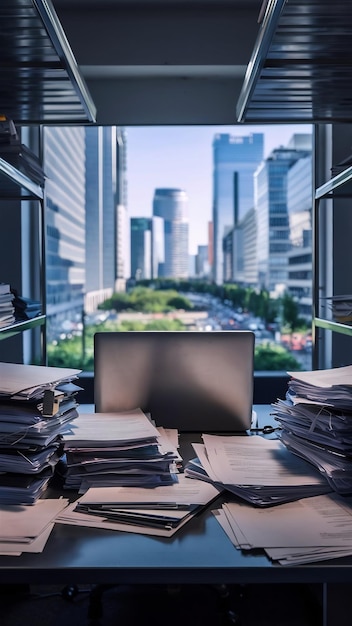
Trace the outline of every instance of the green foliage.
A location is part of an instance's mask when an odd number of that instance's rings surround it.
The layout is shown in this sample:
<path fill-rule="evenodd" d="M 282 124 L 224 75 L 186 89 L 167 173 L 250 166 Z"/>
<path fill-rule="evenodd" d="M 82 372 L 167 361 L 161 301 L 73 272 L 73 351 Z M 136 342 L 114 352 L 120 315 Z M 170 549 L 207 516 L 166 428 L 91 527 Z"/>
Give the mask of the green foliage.
<path fill-rule="evenodd" d="M 256 289 L 243 287 L 233 283 L 227 283 L 223 285 L 217 285 L 206 281 L 188 280 L 178 280 L 163 278 L 152 280 L 143 280 L 138 283 L 141 287 L 153 289 L 155 292 L 166 291 L 173 291 L 187 293 L 207 293 L 222 300 L 226 300 L 230 301 L 233 307 L 248 311 L 257 317 L 261 318 L 267 323 L 273 323 L 278 315 L 280 302 L 271 298 L 269 292 L 263 289 L 259 291 Z M 180 304 L 179 308 L 188 310 L 186 306 Z"/>
<path fill-rule="evenodd" d="M 120 331 L 141 331 L 146 330 L 167 331 L 174 330 L 178 331 L 185 330 L 185 325 L 178 319 L 171 320 L 163 319 L 159 319 L 151 322 L 145 323 L 137 321 L 122 321 L 121 324 L 109 321 L 98 325 L 86 327 L 84 336 L 67 338 L 60 341 L 56 344 L 50 344 L 47 349 L 48 357 L 48 365 L 58 367 L 69 367 L 89 371 L 94 371 L 94 334 L 97 332 Z"/>
<path fill-rule="evenodd" d="M 48 346 L 47 350 L 48 358 L 48 365 L 56 367 L 69 367 L 79 369 L 86 371 L 92 371 L 94 366 L 93 361 L 93 349 L 89 350 L 89 353 L 86 353 L 83 357 L 83 346 L 81 337 L 71 337 L 73 338 L 61 340 L 57 345 L 52 344 Z"/>
<path fill-rule="evenodd" d="M 172 309 L 189 311 L 193 309 L 194 308 L 192 304 L 189 299 L 179 294 L 178 294 L 173 297 L 172 295 L 168 301 L 168 306 Z"/>
<path fill-rule="evenodd" d="M 114 293 L 111 298 L 107 299 L 99 307 L 100 309 L 121 311 L 135 311 L 147 313 L 163 313 L 179 309 L 192 310 L 193 306 L 189 299 L 181 295 L 174 289 L 154 289 L 143 286 L 137 286 L 128 293 Z"/>
<path fill-rule="evenodd" d="M 255 347 L 254 366 L 255 371 L 288 371 L 286 370 L 298 371 L 302 369 L 300 364 L 284 347 L 275 345 L 275 344 L 264 343 Z"/>
<path fill-rule="evenodd" d="M 293 331 L 297 329 L 298 325 L 301 321 L 298 314 L 298 306 L 295 300 L 286 292 L 281 299 L 282 310 L 282 314 L 283 322 L 288 325 L 291 330 Z"/>
<path fill-rule="evenodd" d="M 266 290 L 259 291 L 234 284 L 216 285 L 208 282 L 164 279 L 158 279 L 153 281 L 141 281 L 128 293 L 115 293 L 99 307 L 106 310 L 141 312 L 148 313 L 164 313 L 176 310 L 190 310 L 194 308 L 190 300 L 180 293 L 208 293 L 217 298 L 230 301 L 233 307 L 245 310 L 269 323 L 277 319 L 280 310 L 285 325 L 291 331 L 304 326 L 298 315 L 298 306 L 291 296 L 285 293 L 281 300 L 274 300 Z M 182 330 L 186 328 L 179 319 L 170 320 L 162 318 L 146 323 L 139 321 L 127 321 L 120 322 L 108 321 L 102 324 L 85 328 L 84 337 L 76 337 L 61 341 L 56 345 L 48 346 L 48 357 L 49 365 L 71 367 L 89 371 L 93 370 L 93 340 L 95 332 L 102 331 Z M 291 353 L 283 347 L 270 343 L 255 346 L 255 371 L 275 371 L 300 370 L 301 366 Z"/>
<path fill-rule="evenodd" d="M 161 319 L 146 323 L 135 321 L 122 321 L 119 330 L 128 331 L 141 331 L 145 330 L 150 331 L 154 330 L 159 331 L 169 331 L 174 330 L 178 331 L 185 330 L 185 326 L 180 320 L 176 319 L 174 320 Z"/>

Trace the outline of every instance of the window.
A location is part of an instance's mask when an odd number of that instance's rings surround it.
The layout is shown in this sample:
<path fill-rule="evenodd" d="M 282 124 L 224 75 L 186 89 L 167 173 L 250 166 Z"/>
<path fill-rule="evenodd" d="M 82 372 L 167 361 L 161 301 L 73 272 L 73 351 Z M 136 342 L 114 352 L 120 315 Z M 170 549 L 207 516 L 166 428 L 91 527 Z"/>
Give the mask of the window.
<path fill-rule="evenodd" d="M 252 127 L 170 126 L 166 127 L 65 127 L 44 129 L 44 168 L 47 173 L 47 270 L 49 362 L 93 369 L 91 336 L 97 325 L 105 324 L 105 328 L 141 328 L 141 321 L 162 328 L 195 328 L 199 330 L 249 328 L 256 333 L 256 344 L 267 349 L 284 347 L 279 332 L 297 330 L 292 319 L 284 318 L 283 294 L 292 299 L 299 320 L 300 304 L 295 283 L 301 276 L 289 275 L 290 225 L 298 222 L 299 205 L 289 208 L 289 200 L 297 191 L 297 175 L 289 178 L 292 170 L 304 159 L 311 171 L 312 130 L 310 126 Z M 163 313 L 172 306 L 167 301 L 147 302 L 138 294 L 145 315 L 137 312 L 136 288 L 143 286 L 145 300 L 150 297 L 145 289 L 163 285 L 178 290 L 183 299 L 173 301 L 178 308 L 170 313 Z M 302 355 L 288 355 L 287 368 L 310 367 L 310 353 L 302 350 Z M 299 197 L 312 199 L 311 172 Z M 309 319 L 301 318 L 302 336 L 309 327 Z M 311 286 L 307 276 L 306 293 L 310 298 Z M 209 295 L 202 305 L 200 293 Z M 301 226 L 311 228 L 305 219 Z"/>

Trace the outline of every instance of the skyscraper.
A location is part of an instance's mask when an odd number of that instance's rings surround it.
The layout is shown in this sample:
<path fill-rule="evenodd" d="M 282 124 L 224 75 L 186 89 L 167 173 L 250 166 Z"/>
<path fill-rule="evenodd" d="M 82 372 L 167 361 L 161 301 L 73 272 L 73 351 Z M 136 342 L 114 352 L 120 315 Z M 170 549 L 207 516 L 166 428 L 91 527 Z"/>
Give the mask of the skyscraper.
<path fill-rule="evenodd" d="M 129 234 L 128 213 L 127 165 L 127 143 L 125 129 L 120 127 L 116 127 L 116 145 L 117 149 L 116 153 L 117 165 L 116 204 L 117 205 L 116 228 L 116 261 L 115 284 L 115 290 L 118 291 L 124 290 L 126 285 L 126 279 L 130 272 L 126 260 L 129 254 L 128 245 Z"/>
<path fill-rule="evenodd" d="M 137 217 L 131 218 L 131 277 L 137 280 L 157 278 L 160 274 L 160 268 L 163 267 L 164 259 L 164 220 L 160 217 L 154 216 L 150 218 L 144 217 Z"/>
<path fill-rule="evenodd" d="M 87 126 L 85 130 L 86 156 L 86 292 L 108 289 L 112 290 L 115 283 L 116 215 L 116 188 L 117 176 L 116 153 L 116 127 L 94 127 Z"/>
<path fill-rule="evenodd" d="M 300 316 L 310 320 L 312 316 L 312 202 L 313 195 L 312 164 L 312 153 L 298 161 L 288 170 L 287 185 L 287 199 L 291 247 L 288 257 L 288 275 L 287 290 L 291 296 L 295 298 L 298 304 Z"/>
<path fill-rule="evenodd" d="M 300 148 L 296 149 L 295 144 L 291 142 L 288 147 L 281 147 L 273 150 L 269 157 L 259 167 L 255 175 L 257 229 L 258 280 L 260 286 L 273 292 L 279 284 L 287 287 L 288 273 L 288 254 L 291 247 L 287 187 L 288 173 L 290 169 L 298 160 L 303 159 L 310 155 L 310 150 L 300 140 L 299 144 Z M 301 186 L 306 187 L 306 179 L 301 179 L 294 193 L 301 194 Z M 307 188 L 303 192 L 304 197 L 307 193 Z"/>
<path fill-rule="evenodd" d="M 144 279 L 151 279 L 152 275 L 151 263 L 152 259 L 151 232 L 151 219 L 146 217 L 133 217 L 130 222 L 131 226 L 131 277 L 138 281 Z"/>
<path fill-rule="evenodd" d="M 180 189 L 164 188 L 159 188 L 154 191 L 153 206 L 153 215 L 162 217 L 164 221 L 165 251 L 165 261 L 161 272 L 161 276 L 172 278 L 187 278 L 189 273 L 188 264 L 188 251 L 189 231 L 188 208 L 188 198 L 186 192 Z"/>
<path fill-rule="evenodd" d="M 253 175 L 263 158 L 264 137 L 263 133 L 255 133 L 247 136 L 234 136 L 227 134 L 216 134 L 213 143 L 213 222 L 214 234 L 213 257 L 213 279 L 218 284 L 223 284 L 224 277 L 223 239 L 246 214 L 254 206 Z"/>
<path fill-rule="evenodd" d="M 87 307 L 90 308 L 90 300 L 96 304 L 107 297 L 115 290 L 117 281 L 124 277 L 124 267 L 126 256 L 126 251 L 124 247 L 127 237 L 125 219 L 127 188 L 126 183 L 125 144 L 122 130 L 115 127 L 89 127 L 85 127 L 86 168 L 86 279 Z"/>
<path fill-rule="evenodd" d="M 84 127 L 58 127 L 46 126 L 43 132 L 43 152 L 44 170 L 47 176 L 46 185 L 47 253 L 46 258 L 47 290 L 48 339 L 53 339 L 79 319 L 82 313 L 85 284 L 85 142 Z"/>

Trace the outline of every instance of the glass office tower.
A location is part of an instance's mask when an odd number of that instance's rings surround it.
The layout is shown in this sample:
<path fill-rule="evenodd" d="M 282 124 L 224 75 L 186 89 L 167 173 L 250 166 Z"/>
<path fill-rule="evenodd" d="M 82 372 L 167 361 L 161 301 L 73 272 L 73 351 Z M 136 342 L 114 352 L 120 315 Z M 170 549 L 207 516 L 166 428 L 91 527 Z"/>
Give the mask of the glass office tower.
<path fill-rule="evenodd" d="M 160 217 L 154 216 L 150 218 L 142 217 L 137 217 L 131 218 L 131 277 L 136 280 L 156 278 L 162 275 L 165 251 L 164 250 L 164 220 Z"/>
<path fill-rule="evenodd" d="M 287 288 L 288 274 L 288 255 L 291 248 L 287 185 L 289 169 L 299 160 L 304 159 L 310 155 L 310 150 L 296 149 L 292 147 L 282 147 L 273 150 L 270 156 L 259 167 L 255 175 L 255 181 L 256 193 L 255 204 L 257 219 L 257 247 L 258 269 L 258 280 L 260 287 L 265 288 L 271 292 L 280 291 Z M 301 180 L 295 192 L 299 195 L 305 182 Z"/>
<path fill-rule="evenodd" d="M 213 227 L 214 231 L 213 240 L 213 279 L 218 284 L 223 284 L 224 278 L 223 239 L 246 214 L 249 209 L 253 208 L 254 202 L 253 174 L 263 159 L 264 137 L 263 133 L 256 133 L 246 136 L 234 136 L 227 134 L 216 134 L 213 141 Z"/>
<path fill-rule="evenodd" d="M 118 278 L 123 278 L 125 260 L 126 256 L 123 242 L 127 237 L 127 232 L 123 232 L 123 217 L 126 201 L 127 190 L 126 181 L 125 148 L 122 131 L 115 126 L 109 127 L 88 127 L 85 130 L 86 164 L 86 308 L 91 311 L 102 301 L 111 295 L 115 289 Z M 124 258 L 119 262 L 121 254 Z"/>
<path fill-rule="evenodd" d="M 85 134 L 84 127 L 48 127 L 43 128 L 43 159 L 46 182 L 47 253 L 46 257 L 48 336 L 49 340 L 58 338 L 63 332 L 68 332 L 81 317 L 85 284 Z"/>
<path fill-rule="evenodd" d="M 188 198 L 186 192 L 180 189 L 163 188 L 155 189 L 153 201 L 153 215 L 164 219 L 164 238 L 165 261 L 161 271 L 161 276 L 171 278 L 188 278 L 189 271 L 188 264 L 189 232 L 188 207 Z"/>
<path fill-rule="evenodd" d="M 86 155 L 86 292 L 115 288 L 116 213 L 116 193 L 117 175 L 116 152 L 116 127 L 85 127 Z"/>
<path fill-rule="evenodd" d="M 313 196 L 312 157 L 310 153 L 307 157 L 298 160 L 289 170 L 287 182 L 287 199 L 291 247 L 288 258 L 288 293 L 297 300 L 300 315 L 310 322 L 312 315 L 312 201 Z"/>
<path fill-rule="evenodd" d="M 151 279 L 152 275 L 151 264 L 152 255 L 151 246 L 151 233 L 152 227 L 150 218 L 139 217 L 131 218 L 131 277 L 135 279 L 136 281 L 144 279 Z"/>
<path fill-rule="evenodd" d="M 117 224 L 118 168 L 118 162 L 117 155 L 118 151 L 117 132 L 116 126 L 87 126 L 85 130 L 86 152 L 86 292 L 105 291 L 109 289 L 111 293 L 115 288 L 117 256 Z"/>
<path fill-rule="evenodd" d="M 116 230 L 116 270 L 115 291 L 125 291 L 126 279 L 130 274 L 130 269 L 127 262 L 129 254 L 129 231 L 128 208 L 127 164 L 127 141 L 125 129 L 121 127 L 116 127 L 116 134 L 117 150 L 116 149 L 117 169 L 116 201 L 117 207 Z"/>

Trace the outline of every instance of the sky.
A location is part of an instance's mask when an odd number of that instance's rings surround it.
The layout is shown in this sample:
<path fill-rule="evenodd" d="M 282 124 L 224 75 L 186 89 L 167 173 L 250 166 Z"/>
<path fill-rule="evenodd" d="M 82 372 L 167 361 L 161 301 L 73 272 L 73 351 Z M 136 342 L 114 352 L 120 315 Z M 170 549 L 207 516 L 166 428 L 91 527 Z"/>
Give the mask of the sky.
<path fill-rule="evenodd" d="M 207 245 L 207 226 L 212 217 L 211 213 L 212 201 L 212 144 L 215 133 L 226 133 L 236 136 L 248 135 L 255 132 L 264 132 L 264 159 L 276 148 L 287 144 L 294 133 L 310 133 L 313 128 L 309 125 L 268 125 L 262 126 L 234 125 L 232 126 L 170 126 L 126 127 L 127 148 L 128 211 L 130 217 L 151 216 L 154 190 L 159 187 L 167 187 L 183 189 L 187 193 L 189 202 L 189 254 L 196 254 L 198 245 Z"/>

